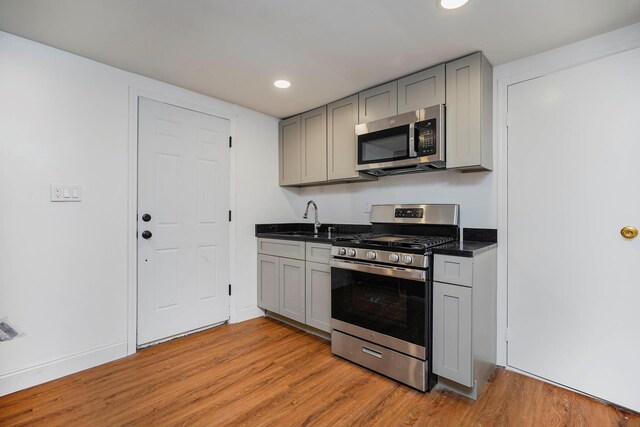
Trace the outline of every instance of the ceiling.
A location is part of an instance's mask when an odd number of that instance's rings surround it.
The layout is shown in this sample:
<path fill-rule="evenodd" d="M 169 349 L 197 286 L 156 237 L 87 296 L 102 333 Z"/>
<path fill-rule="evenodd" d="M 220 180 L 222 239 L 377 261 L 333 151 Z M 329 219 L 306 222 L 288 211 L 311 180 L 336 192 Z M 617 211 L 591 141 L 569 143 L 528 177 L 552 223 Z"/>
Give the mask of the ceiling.
<path fill-rule="evenodd" d="M 281 118 L 316 107 L 375 85 L 481 49 L 494 66 L 599 34 L 640 21 L 640 0 L 472 0 L 460 10 L 448 11 L 438 8 L 434 0 L 57 0 L 0 0 L 0 30 L 8 32 L 123 69 L 257 110 Z M 291 89 L 276 89 L 272 83 L 279 78 L 292 81 Z"/>

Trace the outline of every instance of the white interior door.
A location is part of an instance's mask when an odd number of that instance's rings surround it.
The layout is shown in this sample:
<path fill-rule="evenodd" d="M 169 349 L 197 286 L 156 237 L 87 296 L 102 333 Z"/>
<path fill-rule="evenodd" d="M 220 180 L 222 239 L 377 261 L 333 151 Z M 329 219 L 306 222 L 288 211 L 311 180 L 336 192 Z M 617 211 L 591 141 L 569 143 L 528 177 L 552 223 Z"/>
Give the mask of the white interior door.
<path fill-rule="evenodd" d="M 138 322 L 137 343 L 142 345 L 225 321 L 229 318 L 228 284 L 229 280 L 229 151 L 228 142 L 230 127 L 228 120 L 139 97 L 138 174 Z"/>
<path fill-rule="evenodd" d="M 508 324 L 509 330 L 508 365 L 541 377 L 640 412 L 640 269 L 640 238 L 624 239 L 620 233 L 623 226 L 640 227 L 640 107 L 640 49 L 635 49 L 512 86 L 507 90 L 510 125 L 508 129 Z"/>

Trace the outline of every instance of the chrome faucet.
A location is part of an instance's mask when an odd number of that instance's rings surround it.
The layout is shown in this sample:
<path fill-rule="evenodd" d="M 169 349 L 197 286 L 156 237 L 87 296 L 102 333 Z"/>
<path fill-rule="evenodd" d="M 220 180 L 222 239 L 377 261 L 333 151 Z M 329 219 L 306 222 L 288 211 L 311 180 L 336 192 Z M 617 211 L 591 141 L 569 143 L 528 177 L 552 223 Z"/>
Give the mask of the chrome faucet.
<path fill-rule="evenodd" d="M 305 212 L 303 216 L 304 220 L 308 218 L 308 213 L 310 205 L 313 205 L 315 214 L 314 223 L 314 235 L 318 235 L 318 230 L 321 225 L 321 224 L 318 220 L 318 208 L 316 204 L 313 200 L 310 200 L 307 204 Z"/>

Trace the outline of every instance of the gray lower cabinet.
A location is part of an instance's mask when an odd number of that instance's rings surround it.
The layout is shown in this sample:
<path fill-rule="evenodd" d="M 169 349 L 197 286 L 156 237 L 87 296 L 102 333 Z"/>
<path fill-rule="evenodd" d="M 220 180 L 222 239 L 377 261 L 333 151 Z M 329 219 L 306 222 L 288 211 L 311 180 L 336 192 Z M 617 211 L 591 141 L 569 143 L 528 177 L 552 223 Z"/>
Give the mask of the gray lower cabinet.
<path fill-rule="evenodd" d="M 496 366 L 496 270 L 496 249 L 491 249 L 472 258 L 434 254 L 433 319 L 433 372 L 439 376 L 439 384 L 475 400 Z"/>
<path fill-rule="evenodd" d="M 378 86 L 359 93 L 359 123 L 364 123 L 392 116 L 397 115 L 398 110 L 397 97 L 398 82 L 394 81 L 389 83 Z"/>
<path fill-rule="evenodd" d="M 331 267 L 327 264 L 322 264 L 314 262 L 306 262 L 306 324 L 329 333 L 331 332 L 330 320 L 331 318 Z"/>
<path fill-rule="evenodd" d="M 434 286 L 433 295 L 434 299 L 433 322 L 434 335 L 433 340 L 434 349 L 433 360 L 433 369 L 436 374 L 471 388 L 473 384 L 471 368 L 472 361 L 471 352 L 471 314 L 471 288 L 436 282 Z"/>
<path fill-rule="evenodd" d="M 258 254 L 258 307 L 278 313 L 280 307 L 279 302 L 280 294 L 279 275 L 280 265 L 279 267 L 280 258 L 275 256 Z"/>
<path fill-rule="evenodd" d="M 492 66 L 480 51 L 468 56 L 446 64 L 446 163 L 447 169 L 478 170 L 492 170 L 493 165 L 492 142 L 492 119 L 493 73 Z"/>
<path fill-rule="evenodd" d="M 305 294 L 305 262 L 301 260 L 297 260 L 285 258 L 281 258 L 279 268 L 280 278 L 279 282 L 280 288 L 280 299 L 279 297 L 280 307 L 279 314 L 302 323 L 306 321 L 305 310 L 305 305 L 306 301 Z"/>
<path fill-rule="evenodd" d="M 330 304 L 331 282 L 329 261 L 331 245 L 324 243 L 304 242 L 281 239 L 260 239 L 258 241 L 258 284 L 258 307 L 329 333 L 331 332 L 330 325 L 331 309 Z"/>

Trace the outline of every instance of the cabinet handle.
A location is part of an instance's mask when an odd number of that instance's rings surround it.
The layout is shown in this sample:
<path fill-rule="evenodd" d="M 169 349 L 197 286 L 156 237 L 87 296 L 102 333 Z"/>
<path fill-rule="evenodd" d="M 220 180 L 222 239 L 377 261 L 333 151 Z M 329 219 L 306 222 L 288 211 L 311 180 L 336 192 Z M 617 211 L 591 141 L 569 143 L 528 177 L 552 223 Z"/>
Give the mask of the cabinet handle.
<path fill-rule="evenodd" d="M 368 348 L 363 346 L 362 348 L 362 352 L 369 355 L 382 359 L 382 353 Z"/>

